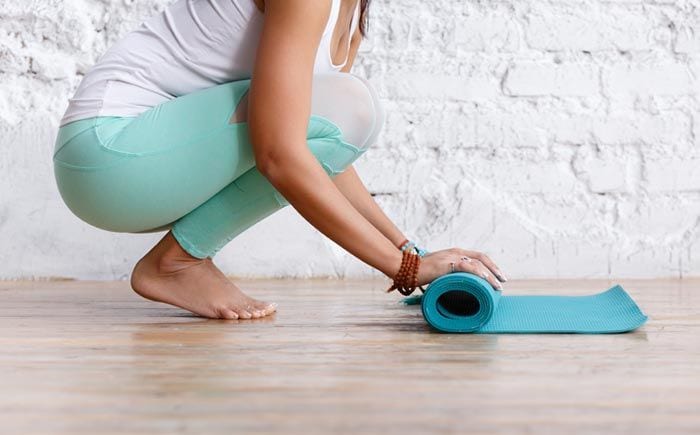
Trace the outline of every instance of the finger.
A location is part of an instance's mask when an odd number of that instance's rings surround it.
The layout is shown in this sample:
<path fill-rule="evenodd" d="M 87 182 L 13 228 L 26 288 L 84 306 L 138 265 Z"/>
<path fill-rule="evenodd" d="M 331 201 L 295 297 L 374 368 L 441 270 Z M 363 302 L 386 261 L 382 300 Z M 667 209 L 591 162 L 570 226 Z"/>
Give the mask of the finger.
<path fill-rule="evenodd" d="M 459 260 L 452 257 L 447 263 L 446 269 L 445 273 L 449 273 L 456 272 L 460 270 L 457 264 Z"/>
<path fill-rule="evenodd" d="M 504 282 L 507 280 L 505 276 L 498 266 L 497 266 L 489 256 L 484 253 L 480 253 L 482 254 L 478 258 L 485 266 L 489 268 L 491 272 L 495 274 L 500 280 Z"/>
<path fill-rule="evenodd" d="M 500 291 L 502 290 L 502 285 L 485 265 L 480 261 L 475 259 L 471 259 L 471 261 L 461 259 L 457 265 L 460 269 L 465 271 L 476 275 L 481 277 L 489 282 L 494 289 Z"/>
<path fill-rule="evenodd" d="M 462 255 L 473 257 L 480 261 L 488 268 L 489 268 L 490 272 L 497 276 L 500 281 L 505 282 L 508 280 L 498 266 L 492 261 L 490 257 L 482 252 L 462 250 L 465 253 Z"/>

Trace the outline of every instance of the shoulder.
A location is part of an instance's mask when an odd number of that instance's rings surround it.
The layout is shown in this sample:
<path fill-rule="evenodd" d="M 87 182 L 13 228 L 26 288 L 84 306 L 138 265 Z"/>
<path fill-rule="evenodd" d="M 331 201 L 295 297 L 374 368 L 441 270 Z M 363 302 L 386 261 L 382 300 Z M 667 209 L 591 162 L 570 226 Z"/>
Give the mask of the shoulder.
<path fill-rule="evenodd" d="M 270 12 L 275 13 L 285 13 L 292 17 L 301 15 L 312 19 L 316 18 L 326 20 L 329 16 L 332 6 L 334 0 L 250 0 L 254 2 L 259 11 L 265 14 Z"/>
<path fill-rule="evenodd" d="M 326 27 L 332 7 L 332 0 L 266 0 L 264 7 L 264 33 L 274 34 L 276 39 L 299 40 L 306 40 L 317 44 Z"/>

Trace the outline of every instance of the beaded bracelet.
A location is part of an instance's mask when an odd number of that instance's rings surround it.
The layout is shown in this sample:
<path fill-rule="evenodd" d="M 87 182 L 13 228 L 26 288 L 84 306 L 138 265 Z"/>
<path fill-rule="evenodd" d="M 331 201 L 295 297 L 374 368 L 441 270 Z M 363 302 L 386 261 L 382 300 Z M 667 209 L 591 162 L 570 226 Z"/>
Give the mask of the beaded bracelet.
<path fill-rule="evenodd" d="M 400 268 L 393 280 L 392 285 L 387 290 L 388 293 L 396 289 L 403 295 L 410 295 L 418 286 L 418 274 L 421 258 L 419 255 L 412 253 L 408 249 L 403 251 Z M 420 287 L 422 291 L 424 289 Z"/>
<path fill-rule="evenodd" d="M 399 243 L 399 249 L 402 251 L 412 248 L 420 257 L 422 257 L 429 252 L 428 251 L 417 246 L 415 242 L 408 239 L 403 240 L 400 245 Z"/>

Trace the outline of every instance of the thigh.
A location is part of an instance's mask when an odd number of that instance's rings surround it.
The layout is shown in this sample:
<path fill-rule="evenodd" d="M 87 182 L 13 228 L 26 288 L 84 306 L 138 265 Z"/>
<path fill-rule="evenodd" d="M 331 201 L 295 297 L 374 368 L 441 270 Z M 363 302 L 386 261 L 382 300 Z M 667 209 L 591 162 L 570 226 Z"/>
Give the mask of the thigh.
<path fill-rule="evenodd" d="M 209 137 L 232 139 L 240 128 L 247 129 L 245 123 L 230 123 L 230 118 L 249 89 L 251 79 L 245 79 L 222 84 L 175 98 L 147 110 L 123 127 L 119 126 L 112 128 L 108 125 L 98 127 L 97 132 L 101 139 L 103 146 L 112 151 L 126 155 L 141 156 L 169 151 L 201 142 Z"/>
<path fill-rule="evenodd" d="M 124 232 L 145 232 L 164 228 L 207 201 L 255 165 L 254 153 L 249 138 L 247 121 L 232 123 L 231 119 L 238 105 L 249 89 L 250 78 L 217 86 L 180 97 L 152 108 L 135 118 L 99 117 L 89 121 L 82 121 L 77 134 L 62 145 L 54 157 L 54 167 L 59 190 L 68 207 L 81 219 L 101 229 Z M 340 173 L 365 150 L 344 140 L 343 133 L 331 118 L 345 118 L 336 113 L 319 111 L 310 116 L 307 133 L 307 145 L 330 176 Z M 340 92 L 339 97 L 345 95 L 340 85 L 323 90 L 330 98 L 333 92 Z M 320 85 L 330 77 L 318 76 L 314 80 L 316 93 L 321 90 Z M 351 110 L 359 116 L 361 112 L 349 105 L 338 105 L 338 110 Z"/>
<path fill-rule="evenodd" d="M 90 121 L 90 126 L 62 145 L 54 157 L 56 178 L 62 197 L 71 210 L 83 220 L 102 229 L 127 232 L 142 232 L 171 223 L 198 206 L 255 165 L 254 158 L 245 123 L 228 123 L 242 96 L 247 92 L 250 79 L 223 84 L 183 96 L 154 107 L 134 118 L 110 117 L 97 117 Z"/>

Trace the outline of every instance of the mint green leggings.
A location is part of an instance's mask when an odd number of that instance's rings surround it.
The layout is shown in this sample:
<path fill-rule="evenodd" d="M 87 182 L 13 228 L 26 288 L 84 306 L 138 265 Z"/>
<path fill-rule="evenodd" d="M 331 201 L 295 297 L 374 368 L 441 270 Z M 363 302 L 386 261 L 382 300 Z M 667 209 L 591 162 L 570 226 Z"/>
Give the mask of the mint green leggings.
<path fill-rule="evenodd" d="M 89 224 L 108 231 L 138 233 L 171 230 L 178 243 L 190 254 L 199 258 L 211 257 L 233 238 L 254 224 L 289 204 L 285 199 L 256 168 L 246 122 L 231 123 L 232 115 L 249 87 L 250 79 L 226 83 L 179 97 L 149 109 L 135 117 L 101 116 L 70 122 L 59 129 L 53 158 L 55 177 L 61 197 L 74 214 Z M 329 176 L 333 177 L 345 170 L 374 142 L 384 122 L 384 113 L 375 92 L 365 79 L 348 73 L 321 73 L 313 77 L 311 114 L 307 132 L 308 147 Z"/>

